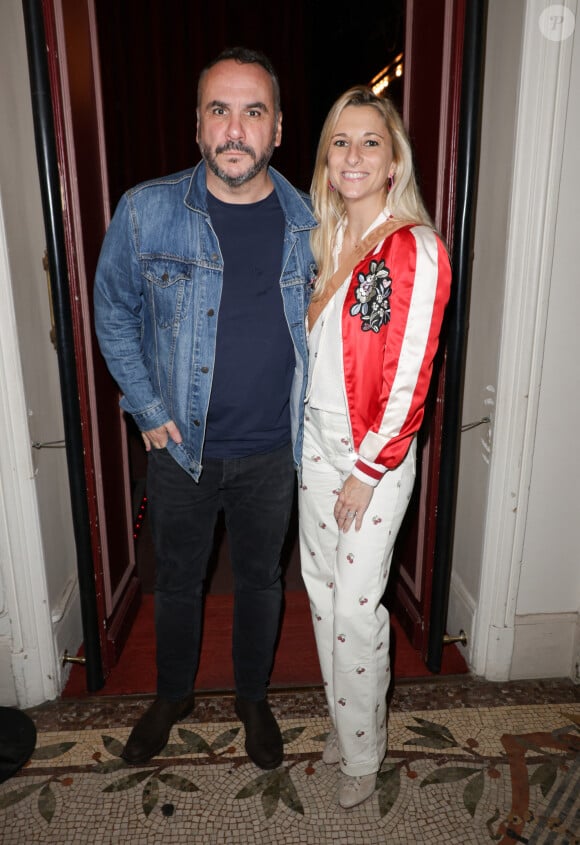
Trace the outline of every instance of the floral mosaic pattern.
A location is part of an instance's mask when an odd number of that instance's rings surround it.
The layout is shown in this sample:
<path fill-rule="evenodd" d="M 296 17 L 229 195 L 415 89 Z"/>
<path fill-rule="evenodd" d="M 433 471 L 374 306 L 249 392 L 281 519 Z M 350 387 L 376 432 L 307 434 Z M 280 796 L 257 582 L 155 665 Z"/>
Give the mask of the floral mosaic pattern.
<path fill-rule="evenodd" d="M 119 757 L 129 729 L 91 730 L 39 734 L 33 758 L 19 774 L 0 786 L 0 826 L 2 843 L 159 842 L 164 830 L 172 835 L 171 842 L 236 843 L 299 843 L 303 845 L 374 843 L 499 843 L 505 845 L 547 841 L 561 845 L 580 845 L 580 704 L 551 705 L 390 714 L 390 750 L 378 776 L 375 796 L 350 812 L 337 809 L 336 794 L 340 775 L 336 766 L 324 766 L 321 757 L 329 722 L 321 717 L 281 720 L 286 753 L 284 764 L 275 771 L 263 772 L 249 763 L 243 749 L 243 731 L 237 723 L 186 724 L 175 728 L 164 752 L 147 764 L 132 767 Z M 570 795 L 555 812 L 555 799 L 563 788 Z M 547 832 L 549 839 L 533 839 Z"/>

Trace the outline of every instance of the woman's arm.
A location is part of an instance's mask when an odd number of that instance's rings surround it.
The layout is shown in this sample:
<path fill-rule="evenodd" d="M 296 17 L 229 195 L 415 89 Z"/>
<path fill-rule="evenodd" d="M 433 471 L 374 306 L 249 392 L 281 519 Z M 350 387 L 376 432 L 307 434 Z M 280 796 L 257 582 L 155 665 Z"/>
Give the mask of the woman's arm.
<path fill-rule="evenodd" d="M 392 280 L 390 298 L 390 320 L 380 331 L 387 330 L 386 341 L 383 348 L 382 369 L 380 374 L 368 367 L 368 387 L 381 378 L 380 394 L 371 408 L 372 420 L 361 440 L 353 476 L 375 486 L 388 468 L 394 468 L 402 461 L 414 436 L 421 426 L 445 309 L 450 295 L 451 271 L 447 251 L 437 234 L 427 226 L 415 226 L 396 233 L 386 241 L 385 262 Z M 359 393 L 365 388 L 359 385 Z"/>

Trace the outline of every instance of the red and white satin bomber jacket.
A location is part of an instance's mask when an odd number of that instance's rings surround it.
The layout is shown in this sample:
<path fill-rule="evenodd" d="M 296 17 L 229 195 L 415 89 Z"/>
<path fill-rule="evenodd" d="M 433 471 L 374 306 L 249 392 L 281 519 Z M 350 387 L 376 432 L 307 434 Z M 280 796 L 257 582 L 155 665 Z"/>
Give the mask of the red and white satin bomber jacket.
<path fill-rule="evenodd" d="M 386 471 L 395 468 L 404 458 L 422 422 L 444 313 L 450 295 L 451 269 L 446 248 L 435 232 L 426 225 L 410 224 L 399 229 L 385 239 L 354 268 L 342 312 L 343 360 L 346 397 L 354 447 L 357 453 L 353 475 L 375 487 Z"/>

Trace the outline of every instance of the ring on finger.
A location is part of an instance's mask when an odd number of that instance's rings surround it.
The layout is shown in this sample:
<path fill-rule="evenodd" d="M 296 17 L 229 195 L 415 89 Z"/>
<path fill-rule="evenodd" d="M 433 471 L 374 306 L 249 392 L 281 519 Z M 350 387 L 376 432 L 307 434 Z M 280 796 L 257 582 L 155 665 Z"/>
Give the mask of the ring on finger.
<path fill-rule="evenodd" d="M 356 516 L 356 511 L 347 511 L 346 514 L 347 517 L 352 517 Z"/>

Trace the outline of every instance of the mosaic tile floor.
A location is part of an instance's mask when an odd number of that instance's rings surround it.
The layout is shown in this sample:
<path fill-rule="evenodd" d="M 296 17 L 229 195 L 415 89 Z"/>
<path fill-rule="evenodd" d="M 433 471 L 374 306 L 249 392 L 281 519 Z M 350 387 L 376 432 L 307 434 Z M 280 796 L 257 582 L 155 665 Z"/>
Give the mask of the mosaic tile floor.
<path fill-rule="evenodd" d="M 38 739 L 33 759 L 16 776 L 0 785 L 0 842 L 4 845 L 106 843 L 228 845 L 405 845 L 513 843 L 580 845 L 580 688 L 565 680 L 496 685 L 463 678 L 399 684 L 390 705 L 389 751 L 378 778 L 376 792 L 368 802 L 347 812 L 336 805 L 339 771 L 322 763 L 321 752 L 329 725 L 321 689 L 275 692 L 270 700 L 282 727 L 286 751 L 284 765 L 272 772 L 263 772 L 249 763 L 243 748 L 243 730 L 234 714 L 231 694 L 202 696 L 192 716 L 175 727 L 164 754 L 144 766 L 129 766 L 118 756 L 131 726 L 150 700 L 141 698 L 61 700 L 27 711 L 37 725 Z"/>

